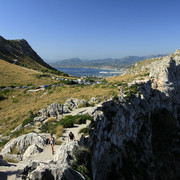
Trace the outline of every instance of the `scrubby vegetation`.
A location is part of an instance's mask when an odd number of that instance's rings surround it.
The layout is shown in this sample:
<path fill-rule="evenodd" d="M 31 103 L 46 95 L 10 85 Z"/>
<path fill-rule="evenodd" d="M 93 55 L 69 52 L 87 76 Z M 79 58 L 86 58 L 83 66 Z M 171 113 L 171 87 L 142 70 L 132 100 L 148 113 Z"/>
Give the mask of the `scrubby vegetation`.
<path fill-rule="evenodd" d="M 47 69 L 42 69 L 41 71 L 44 73 L 48 73 L 57 75 L 64 76 L 68 77 L 69 75 L 68 74 L 57 70 Z"/>
<path fill-rule="evenodd" d="M 82 133 L 86 136 L 89 135 L 89 130 L 91 129 L 87 128 L 82 128 L 79 132 L 79 134 Z"/>
<path fill-rule="evenodd" d="M 29 113 L 29 117 L 23 121 L 22 126 L 23 127 L 28 124 L 32 122 L 33 122 L 33 120 L 35 116 L 31 110 Z"/>
<path fill-rule="evenodd" d="M 74 148 L 73 150 L 74 160 L 71 165 L 72 165 L 73 168 L 81 173 L 87 180 L 91 180 L 92 178 L 91 161 L 91 156 L 90 151 L 86 148 L 81 147 L 79 148 Z"/>
<path fill-rule="evenodd" d="M 93 121 L 93 119 L 90 115 L 86 114 L 87 115 L 74 115 L 76 116 L 69 115 L 65 116 L 60 122 L 61 126 L 62 124 L 64 128 L 71 127 L 73 127 L 75 123 L 76 124 L 84 124 L 86 123 L 86 119 L 87 120 Z"/>

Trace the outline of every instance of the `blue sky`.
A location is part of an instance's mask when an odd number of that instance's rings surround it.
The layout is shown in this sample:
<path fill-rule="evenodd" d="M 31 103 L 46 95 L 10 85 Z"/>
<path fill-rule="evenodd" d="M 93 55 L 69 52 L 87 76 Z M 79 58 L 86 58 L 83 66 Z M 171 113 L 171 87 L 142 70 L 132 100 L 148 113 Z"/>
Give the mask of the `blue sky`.
<path fill-rule="evenodd" d="M 45 60 L 57 60 L 66 58 L 79 57 L 83 59 L 92 59 L 112 57 L 113 58 L 118 58 L 130 55 L 149 55 L 159 53 L 173 53 L 176 49 L 180 49 L 180 0 L 28 0 L 0 0 L 0 35 L 8 39 L 26 39 L 35 51 Z"/>

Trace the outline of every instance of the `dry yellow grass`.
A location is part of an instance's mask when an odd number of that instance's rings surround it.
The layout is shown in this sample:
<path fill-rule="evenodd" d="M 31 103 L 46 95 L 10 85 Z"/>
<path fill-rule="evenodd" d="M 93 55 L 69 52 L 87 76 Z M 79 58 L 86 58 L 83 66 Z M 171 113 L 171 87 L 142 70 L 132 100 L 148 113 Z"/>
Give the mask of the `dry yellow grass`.
<path fill-rule="evenodd" d="M 54 102 L 63 104 L 66 100 L 71 98 L 84 99 L 87 101 L 91 99 L 92 97 L 96 97 L 103 101 L 103 96 L 107 96 L 107 98 L 114 96 L 119 93 L 118 88 L 111 85 L 87 85 L 89 86 L 82 85 L 76 86 L 72 86 L 64 85 L 66 86 L 53 87 L 44 91 L 29 93 L 24 89 L 15 89 L 7 95 L 7 99 L 0 101 L 0 134 L 7 135 L 15 128 L 27 118 L 29 117 L 29 111 L 35 113 L 39 110 L 46 107 Z M 27 69 L 7 62 L 3 60 L 0 60 L 0 86 L 7 86 L 15 84 L 18 85 L 24 85 L 31 84 L 35 86 L 47 84 L 52 84 L 57 81 L 49 77 L 43 77 L 37 80 L 36 75 L 41 74 L 36 71 Z M 29 129 L 25 129 L 22 133 L 26 132 L 33 131 L 33 128 Z M 115 79 L 111 82 L 116 81 Z"/>
<path fill-rule="evenodd" d="M 31 111 L 35 113 L 39 110 L 46 107 L 52 103 L 55 103 L 53 102 L 64 104 L 65 101 L 70 98 L 84 99 L 87 101 L 91 99 L 92 97 L 96 97 L 102 100 L 104 96 L 108 96 L 106 97 L 109 98 L 119 93 L 117 87 L 113 88 L 109 86 L 101 85 L 96 85 L 92 86 L 67 86 L 52 88 L 49 90 L 42 91 L 30 93 L 25 93 L 25 90 L 19 89 L 14 90 L 10 96 L 9 95 L 7 100 L 0 101 L 0 134 L 7 134 L 21 123 L 27 118 L 28 118 L 29 114 L 28 112 Z M 13 102 L 14 97 L 17 101 Z"/>
<path fill-rule="evenodd" d="M 37 75 L 41 75 L 43 73 L 34 70 L 12 64 L 0 59 L 0 86 L 9 86 L 11 85 L 24 86 L 29 84 L 35 86 L 43 85 L 48 84 L 52 84 L 56 82 L 58 81 L 56 80 L 54 80 L 50 77 L 42 77 L 38 79 L 37 76 Z M 58 77 L 61 77 L 59 76 L 55 75 Z"/>
<path fill-rule="evenodd" d="M 57 126 L 55 130 L 56 134 L 57 139 L 58 138 L 62 136 L 63 134 L 63 126 L 61 125 L 59 126 Z"/>
<path fill-rule="evenodd" d="M 128 81 L 132 80 L 133 76 L 129 74 L 126 75 L 118 76 L 110 78 L 107 79 L 108 82 L 117 82 L 120 81 L 118 82 L 123 81 Z"/>

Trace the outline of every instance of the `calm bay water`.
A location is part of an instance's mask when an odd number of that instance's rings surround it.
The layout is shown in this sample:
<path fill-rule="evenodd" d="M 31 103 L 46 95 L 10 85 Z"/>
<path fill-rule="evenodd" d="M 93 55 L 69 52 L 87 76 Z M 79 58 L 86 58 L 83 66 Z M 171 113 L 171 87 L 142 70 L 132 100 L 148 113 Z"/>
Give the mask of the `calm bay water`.
<path fill-rule="evenodd" d="M 120 71 L 110 70 L 101 69 L 97 69 L 81 68 L 55 68 L 58 69 L 60 71 L 64 71 L 62 72 L 67 73 L 74 76 L 96 76 L 100 77 L 109 76 L 117 76 L 122 74 L 124 72 Z"/>

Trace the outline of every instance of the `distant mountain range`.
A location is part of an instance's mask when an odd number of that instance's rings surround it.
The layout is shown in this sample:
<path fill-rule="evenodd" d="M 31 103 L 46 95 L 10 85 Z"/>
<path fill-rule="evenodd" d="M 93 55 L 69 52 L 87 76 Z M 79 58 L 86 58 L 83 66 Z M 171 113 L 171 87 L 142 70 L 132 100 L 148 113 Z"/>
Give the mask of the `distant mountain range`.
<path fill-rule="evenodd" d="M 128 56 L 118 59 L 109 58 L 92 60 L 84 60 L 77 58 L 66 59 L 54 62 L 49 62 L 49 63 L 51 66 L 60 68 L 61 67 L 68 67 L 85 68 L 101 68 L 114 69 L 127 68 L 131 66 L 137 62 L 138 61 L 139 61 L 152 58 L 165 56 L 168 54 L 155 54 L 157 55 L 143 56 Z"/>
<path fill-rule="evenodd" d="M 45 70 L 49 69 L 51 70 L 55 70 L 55 69 L 45 62 L 43 60 L 31 47 L 26 40 L 22 39 L 16 40 L 7 40 L 1 36 L 0 37 L 0 59 L 22 66 L 32 69 L 39 70 Z"/>

